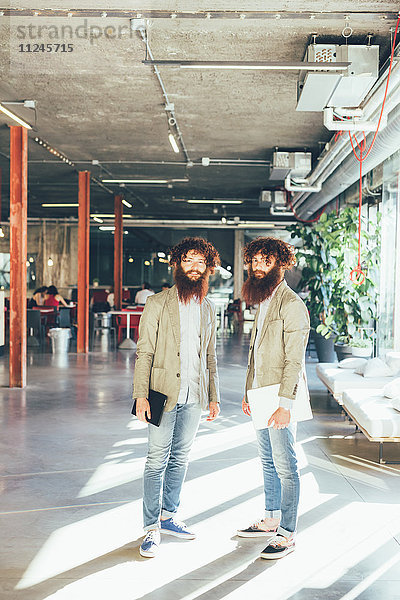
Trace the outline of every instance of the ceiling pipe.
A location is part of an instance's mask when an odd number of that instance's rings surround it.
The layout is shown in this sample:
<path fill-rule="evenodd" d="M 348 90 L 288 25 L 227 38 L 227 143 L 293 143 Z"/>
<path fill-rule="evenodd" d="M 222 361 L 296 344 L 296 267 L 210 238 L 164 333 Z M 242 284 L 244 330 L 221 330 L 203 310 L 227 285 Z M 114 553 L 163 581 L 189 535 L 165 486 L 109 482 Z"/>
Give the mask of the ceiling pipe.
<path fill-rule="evenodd" d="M 308 218 L 334 198 L 351 186 L 359 177 L 359 162 L 352 152 L 324 183 L 321 192 L 315 194 L 306 202 L 301 205 L 296 211 L 301 218 Z M 377 136 L 372 150 L 363 162 L 363 175 L 367 174 L 371 170 L 381 163 L 400 148 L 400 103 L 395 110 L 390 113 L 386 128 L 381 132 Z M 367 137 L 367 148 L 371 142 L 374 134 L 372 131 Z"/>
<path fill-rule="evenodd" d="M 291 177 L 290 172 L 285 179 L 284 186 L 287 191 L 294 192 L 299 192 L 299 191 L 312 193 L 321 191 L 322 183 L 318 183 L 313 186 L 310 184 L 308 179 L 296 179 L 296 183 L 293 183 Z"/>
<path fill-rule="evenodd" d="M 317 182 L 323 184 L 330 176 L 341 164 L 352 151 L 348 135 L 343 134 L 336 142 L 327 144 L 331 147 L 319 157 L 319 162 L 308 178 L 311 185 L 313 185 Z M 386 83 L 389 68 L 387 67 L 380 78 L 373 87 L 360 106 L 363 109 L 364 117 L 370 119 L 378 116 L 381 109 Z M 388 115 L 400 102 L 400 44 L 395 51 L 395 61 L 393 65 L 388 90 L 388 95 L 385 107 L 384 115 Z M 297 213 L 301 216 L 300 213 L 309 215 L 309 211 L 305 212 L 304 208 L 300 208 L 310 196 L 309 192 L 303 191 L 293 196 L 293 205 Z M 384 132 L 380 132 L 377 137 L 377 141 L 383 133 Z"/>

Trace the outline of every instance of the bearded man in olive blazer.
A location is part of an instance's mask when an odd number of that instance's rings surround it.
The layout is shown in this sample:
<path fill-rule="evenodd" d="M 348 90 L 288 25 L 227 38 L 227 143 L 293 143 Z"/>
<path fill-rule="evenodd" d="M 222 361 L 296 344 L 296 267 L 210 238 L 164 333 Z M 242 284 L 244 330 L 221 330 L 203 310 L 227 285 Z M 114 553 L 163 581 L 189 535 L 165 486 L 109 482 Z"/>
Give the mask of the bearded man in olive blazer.
<path fill-rule="evenodd" d="M 284 273 L 296 263 L 294 247 L 279 239 L 259 237 L 248 244 L 244 250 L 245 263 L 248 268 L 248 276 L 241 294 L 248 304 L 259 305 L 251 337 L 246 382 L 246 393 L 242 403 L 243 412 L 248 415 L 252 414 L 247 399 L 247 390 L 260 388 L 261 397 L 268 394 L 268 386 L 279 384 L 279 406 L 265 423 L 265 427 L 256 431 L 259 451 L 262 464 L 264 481 L 265 511 L 264 517 L 237 532 L 240 537 L 268 537 L 270 542 L 260 555 L 265 559 L 282 558 L 294 550 L 300 485 L 295 446 L 296 434 L 296 424 L 293 420 L 295 409 L 301 407 L 304 418 L 312 418 L 305 372 L 305 353 L 310 327 L 308 310 L 302 300 L 285 282 Z"/>
<path fill-rule="evenodd" d="M 180 494 L 187 468 L 189 454 L 198 428 L 202 409 L 209 411 L 208 421 L 214 420 L 219 412 L 219 389 L 216 353 L 216 311 L 210 300 L 206 298 L 209 277 L 219 262 L 218 252 L 210 243 L 201 238 L 185 238 L 170 251 L 170 262 L 173 267 L 176 285 L 148 298 L 140 322 L 134 378 L 133 396 L 137 404 L 136 415 L 144 423 L 151 414 L 148 399 L 149 389 L 155 390 L 168 396 L 159 428 L 148 423 L 148 453 L 144 475 L 143 511 L 145 536 L 140 548 L 141 556 L 154 557 L 160 544 L 160 532 L 186 539 L 194 539 L 195 534 L 175 518 L 180 502 Z"/>

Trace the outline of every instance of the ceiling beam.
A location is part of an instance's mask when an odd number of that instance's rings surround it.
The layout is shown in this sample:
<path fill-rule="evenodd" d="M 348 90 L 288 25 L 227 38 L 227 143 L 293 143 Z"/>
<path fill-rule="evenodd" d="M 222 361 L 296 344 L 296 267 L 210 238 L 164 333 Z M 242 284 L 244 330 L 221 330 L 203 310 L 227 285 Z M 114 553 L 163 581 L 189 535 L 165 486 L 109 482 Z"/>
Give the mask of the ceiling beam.
<path fill-rule="evenodd" d="M 339 20 L 350 17 L 372 22 L 379 20 L 390 21 L 396 21 L 399 12 L 393 11 L 348 11 L 344 12 L 316 11 L 257 11 L 235 10 L 209 10 L 189 11 L 125 9 L 76 9 L 0 8 L 0 16 L 66 17 L 68 18 L 79 17 L 123 18 L 128 19 L 134 18 L 151 19 L 201 19 L 260 20 L 274 20 L 278 19 L 287 20 Z"/>

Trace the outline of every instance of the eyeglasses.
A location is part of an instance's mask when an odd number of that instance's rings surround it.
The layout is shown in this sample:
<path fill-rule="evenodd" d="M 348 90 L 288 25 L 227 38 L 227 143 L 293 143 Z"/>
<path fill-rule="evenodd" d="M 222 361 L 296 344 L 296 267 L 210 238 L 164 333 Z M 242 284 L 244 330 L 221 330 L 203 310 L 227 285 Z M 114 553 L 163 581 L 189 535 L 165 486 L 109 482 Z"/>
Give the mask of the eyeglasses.
<path fill-rule="evenodd" d="M 253 257 L 251 261 L 253 266 L 254 265 L 260 264 L 262 265 L 269 266 L 272 264 L 273 260 L 272 258 L 264 258 L 258 259 L 255 257 Z"/>
<path fill-rule="evenodd" d="M 184 258 L 183 260 L 182 258 L 182 263 L 188 266 L 192 266 L 192 265 L 196 264 L 200 266 L 206 266 L 206 261 L 203 259 L 198 259 Z"/>

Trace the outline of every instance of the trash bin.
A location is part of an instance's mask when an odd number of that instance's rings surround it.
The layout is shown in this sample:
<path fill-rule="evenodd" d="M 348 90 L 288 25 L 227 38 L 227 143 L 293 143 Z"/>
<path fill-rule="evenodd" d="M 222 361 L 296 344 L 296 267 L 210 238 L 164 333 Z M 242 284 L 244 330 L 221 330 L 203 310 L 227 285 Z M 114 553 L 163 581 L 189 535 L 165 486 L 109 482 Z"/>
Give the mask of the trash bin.
<path fill-rule="evenodd" d="M 103 313 L 99 313 L 99 315 L 101 319 L 101 327 L 109 329 L 111 325 L 111 319 L 112 315 L 111 315 L 106 312 L 101 312 Z"/>
<path fill-rule="evenodd" d="M 71 337 L 71 330 L 68 328 L 51 328 L 48 334 L 51 339 L 52 345 L 52 354 L 58 354 L 67 353 L 69 349 L 69 341 Z"/>

